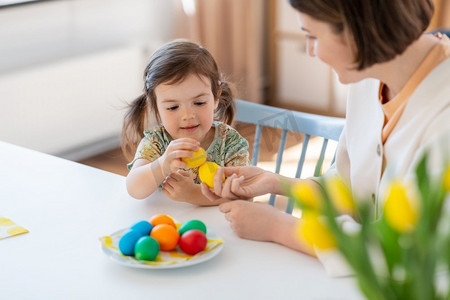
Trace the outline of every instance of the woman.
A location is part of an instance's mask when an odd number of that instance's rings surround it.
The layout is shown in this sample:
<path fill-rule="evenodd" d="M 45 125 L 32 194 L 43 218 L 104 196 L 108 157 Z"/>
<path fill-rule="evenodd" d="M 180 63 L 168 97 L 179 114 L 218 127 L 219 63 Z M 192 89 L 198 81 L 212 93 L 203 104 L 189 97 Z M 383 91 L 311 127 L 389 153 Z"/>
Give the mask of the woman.
<path fill-rule="evenodd" d="M 450 47 L 448 39 L 423 33 L 429 24 L 433 11 L 432 0 L 379 1 L 367 0 L 290 0 L 290 4 L 297 10 L 302 30 L 306 32 L 308 52 L 326 63 L 336 71 L 342 83 L 350 84 L 348 96 L 346 125 L 339 141 L 335 163 L 324 176 L 338 174 L 346 180 L 356 197 L 365 199 L 371 198 L 379 211 L 379 200 L 387 183 L 394 177 L 406 178 L 412 176 L 418 160 L 426 150 L 431 151 L 431 164 L 437 173 L 443 166 L 444 154 L 449 154 L 450 126 Z M 239 237 L 250 239 L 275 242 L 303 252 L 309 252 L 308 248 L 294 236 L 297 219 L 270 206 L 246 201 L 232 201 L 219 205 L 221 210 Z M 222 198 L 235 199 L 247 199 L 268 193 L 283 194 L 280 184 L 281 180 L 297 181 L 253 167 L 222 168 L 216 173 L 214 191 L 202 186 L 202 191 L 212 202 Z M 222 173 L 227 176 L 227 180 L 221 184 Z"/>

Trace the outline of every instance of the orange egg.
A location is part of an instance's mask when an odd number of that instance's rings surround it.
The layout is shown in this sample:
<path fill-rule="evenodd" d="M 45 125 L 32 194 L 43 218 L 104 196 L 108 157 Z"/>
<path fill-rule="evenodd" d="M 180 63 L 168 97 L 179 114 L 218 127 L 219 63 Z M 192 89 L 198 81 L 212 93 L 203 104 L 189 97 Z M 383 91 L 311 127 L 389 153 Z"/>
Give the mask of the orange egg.
<path fill-rule="evenodd" d="M 162 214 L 157 214 L 150 218 L 149 222 L 154 226 L 162 224 L 166 224 L 176 228 L 175 222 L 174 221 L 170 216 Z"/>
<path fill-rule="evenodd" d="M 179 238 L 179 234 L 176 228 L 170 225 L 166 224 L 159 224 L 161 225 L 156 225 L 152 230 L 150 234 L 150 236 L 154 238 L 158 243 L 160 247 L 160 250 L 165 251 L 169 251 L 175 249 L 178 243 Z"/>

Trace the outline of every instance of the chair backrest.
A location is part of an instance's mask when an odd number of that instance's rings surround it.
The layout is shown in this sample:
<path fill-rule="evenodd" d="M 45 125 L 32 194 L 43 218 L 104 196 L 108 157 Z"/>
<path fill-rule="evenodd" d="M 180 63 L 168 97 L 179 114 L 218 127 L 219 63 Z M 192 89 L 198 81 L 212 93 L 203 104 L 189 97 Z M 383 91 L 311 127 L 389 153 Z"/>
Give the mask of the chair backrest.
<path fill-rule="evenodd" d="M 281 129 L 281 135 L 276 159 L 275 172 L 279 174 L 282 161 L 288 132 L 294 132 L 304 134 L 302 147 L 297 166 L 295 177 L 300 178 L 304 166 L 307 148 L 311 137 L 319 137 L 323 139 L 320 154 L 314 169 L 314 176 L 319 176 L 321 172 L 324 159 L 329 140 L 339 141 L 338 140 L 344 126 L 345 118 L 332 117 L 294 111 L 246 101 L 235 98 L 236 110 L 235 120 L 241 122 L 248 123 L 256 125 L 252 159 L 251 164 L 257 166 L 260 149 L 262 130 L 263 127 Z M 286 212 L 292 213 L 293 209 L 293 202 L 290 198 L 286 207 Z M 275 205 L 275 195 L 270 195 L 269 204 Z"/>

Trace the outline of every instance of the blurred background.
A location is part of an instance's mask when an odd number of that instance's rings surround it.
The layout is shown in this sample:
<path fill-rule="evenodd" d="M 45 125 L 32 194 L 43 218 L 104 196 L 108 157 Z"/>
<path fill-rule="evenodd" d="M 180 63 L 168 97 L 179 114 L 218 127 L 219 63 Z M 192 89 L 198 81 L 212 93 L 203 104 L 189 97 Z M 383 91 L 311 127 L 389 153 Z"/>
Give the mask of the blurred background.
<path fill-rule="evenodd" d="M 289 7 L 286 0 L 92 0 L 0 1 L 0 140 L 76 161 L 88 163 L 91 157 L 108 153 L 123 165 L 118 148 L 123 115 L 126 104 L 142 92 L 143 84 L 142 73 L 152 52 L 162 44 L 176 38 L 186 38 L 200 43 L 210 51 L 229 80 L 235 83 L 236 96 L 241 99 L 308 112 L 344 117 L 345 109 L 346 87 L 340 84 L 331 70 L 317 59 L 308 57 L 305 51 L 305 38 L 298 26 L 295 11 Z M 436 12 L 429 30 L 450 27 L 450 1 L 435 0 Z"/>

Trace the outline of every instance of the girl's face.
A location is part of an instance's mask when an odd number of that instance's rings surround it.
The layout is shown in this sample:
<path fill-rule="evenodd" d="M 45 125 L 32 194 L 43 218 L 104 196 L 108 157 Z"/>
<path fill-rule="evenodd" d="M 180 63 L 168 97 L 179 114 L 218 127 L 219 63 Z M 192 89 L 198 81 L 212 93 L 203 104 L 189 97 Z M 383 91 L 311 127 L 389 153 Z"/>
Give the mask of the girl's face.
<path fill-rule="evenodd" d="M 214 112 L 218 104 L 218 99 L 214 99 L 212 92 L 210 80 L 206 77 L 195 74 L 190 74 L 180 82 L 173 84 L 166 84 L 162 83 L 155 88 L 155 92 L 158 112 L 162 123 L 164 127 L 173 139 L 188 137 L 203 142 L 208 133 L 211 128 L 214 117 Z"/>
<path fill-rule="evenodd" d="M 333 32 L 331 26 L 326 23 L 313 18 L 306 14 L 299 12 L 299 20 L 302 30 L 306 32 L 307 36 L 307 51 L 310 56 L 317 56 L 319 59 L 333 68 L 338 75 L 340 82 L 345 84 L 360 81 L 363 77 L 360 71 L 356 70 L 356 65 L 354 61 L 355 56 L 352 45 L 348 41 L 344 33 L 337 33 Z"/>

